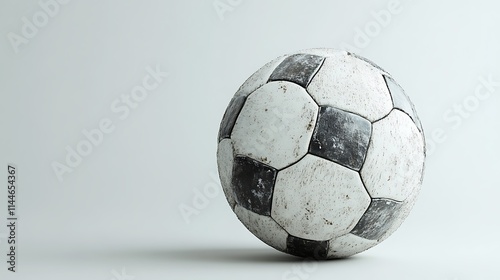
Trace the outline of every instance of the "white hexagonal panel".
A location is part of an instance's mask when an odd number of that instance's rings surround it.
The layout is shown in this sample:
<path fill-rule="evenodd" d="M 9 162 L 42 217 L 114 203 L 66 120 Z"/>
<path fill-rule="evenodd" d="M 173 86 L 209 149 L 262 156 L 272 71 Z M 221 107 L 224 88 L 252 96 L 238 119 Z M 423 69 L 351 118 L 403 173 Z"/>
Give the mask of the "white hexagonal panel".
<path fill-rule="evenodd" d="M 320 105 L 329 105 L 350 112 L 360 115 L 373 122 L 386 116 L 392 110 L 392 100 L 384 79 L 380 71 L 367 63 L 359 59 L 349 55 L 344 55 L 340 56 L 334 56 L 326 58 L 323 65 L 311 82 L 307 89 L 316 102 Z"/>
<path fill-rule="evenodd" d="M 225 138 L 230 138 L 231 133 L 233 129 L 236 119 L 244 104 L 248 95 L 249 95 L 254 91 L 265 84 L 266 84 L 272 72 L 273 72 L 277 65 L 281 63 L 285 58 L 285 56 L 281 56 L 265 65 L 248 78 L 238 90 L 233 97 L 230 102 L 225 112 L 220 126 L 218 139 L 219 141 Z"/>
<path fill-rule="evenodd" d="M 248 97 L 237 119 L 231 136 L 236 154 L 247 156 L 278 169 L 283 168 L 295 162 L 307 153 L 310 139 L 316 122 L 318 107 L 312 99 L 302 87 L 290 82 L 279 81 L 268 83 L 257 90 Z"/>
<path fill-rule="evenodd" d="M 233 163 L 234 158 L 233 153 L 233 147 L 232 143 L 230 139 L 223 139 L 218 145 L 217 153 L 217 157 L 219 177 L 221 182 L 222 187 L 228 202 L 233 209 L 236 202 L 235 201 L 235 196 L 231 186 L 231 182 Z"/>
<path fill-rule="evenodd" d="M 271 217 L 267 216 L 263 216 L 250 211 L 243 207 L 236 205 L 234 212 L 240 220 L 248 229 L 251 232 L 257 237 L 265 243 L 279 250 L 284 251 L 286 250 L 286 245 L 288 234 L 285 230 L 276 223 Z"/>
<path fill-rule="evenodd" d="M 366 250 L 378 244 L 380 242 L 365 239 L 351 234 L 347 234 L 342 236 L 334 238 L 329 241 L 329 248 L 327 258 L 343 258 L 348 257 Z"/>
<path fill-rule="evenodd" d="M 283 170 L 278 173 L 274 191 L 271 215 L 284 229 L 292 235 L 305 239 L 322 241 L 346 234 L 354 227 L 369 205 L 370 198 L 365 189 L 357 172 L 330 161 L 308 154 L 297 163 Z"/>
<path fill-rule="evenodd" d="M 424 163 L 424 141 L 421 133 L 408 115 L 398 110 L 393 110 L 387 117 L 373 124 L 372 129 L 373 129 L 371 141 L 365 162 L 361 170 L 361 175 L 368 191 L 373 198 L 387 198 L 399 201 L 403 201 L 408 198 L 410 194 L 420 187 Z"/>

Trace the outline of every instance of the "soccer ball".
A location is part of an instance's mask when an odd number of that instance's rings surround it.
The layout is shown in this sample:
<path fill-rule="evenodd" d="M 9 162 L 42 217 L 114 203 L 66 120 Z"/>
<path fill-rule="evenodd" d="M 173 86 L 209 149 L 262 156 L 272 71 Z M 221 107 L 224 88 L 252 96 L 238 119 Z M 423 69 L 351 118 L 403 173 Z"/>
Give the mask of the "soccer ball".
<path fill-rule="evenodd" d="M 388 72 L 366 59 L 349 52 L 326 49 L 312 49 L 280 57 L 268 63 L 250 77 L 239 89 L 230 102 L 221 122 L 218 138 L 217 160 L 220 179 L 227 200 L 240 221 L 259 239 L 278 250 L 301 257 L 324 259 L 348 257 L 368 249 L 383 241 L 399 227 L 413 206 L 422 183 L 425 157 L 425 141 L 421 123 L 409 98 Z"/>

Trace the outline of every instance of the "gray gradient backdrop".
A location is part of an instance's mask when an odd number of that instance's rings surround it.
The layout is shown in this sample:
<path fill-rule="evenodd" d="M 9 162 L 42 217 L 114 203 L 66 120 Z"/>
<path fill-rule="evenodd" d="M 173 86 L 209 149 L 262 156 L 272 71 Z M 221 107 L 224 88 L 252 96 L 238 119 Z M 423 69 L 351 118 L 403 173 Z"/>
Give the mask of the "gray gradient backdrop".
<path fill-rule="evenodd" d="M 9 273 L 6 268 L 6 182 L 0 184 L 0 274 L 3 279 L 242 279 L 438 279 L 499 279 L 498 256 L 500 227 L 498 221 L 500 191 L 498 174 L 500 101 L 500 6 L 497 1 L 389 1 L 258 1 L 236 0 L 180 1 L 70 1 L 50 7 L 48 16 L 38 1 L 2 0 L 0 10 L 0 115 L 0 178 L 6 181 L 6 166 L 10 161 L 19 167 L 18 273 Z M 245 79 L 266 62 L 282 54 L 310 47 L 348 48 L 371 59 L 390 72 L 403 85 L 415 104 L 423 123 L 430 149 L 422 193 L 414 210 L 400 230 L 379 246 L 348 260 L 313 263 L 291 258 L 268 247 L 251 235 L 231 212 L 221 191 L 213 193 L 216 177 L 216 139 L 219 122 L 232 95 Z M 110 122 L 113 130 L 59 181 L 52 167 L 54 162 L 64 163 L 68 146 L 74 150 L 85 137 L 81 131 L 96 129 L 101 121 Z M 154 88 L 126 115 L 120 95 L 129 95 L 148 78 L 148 67 L 169 73 L 168 77 L 160 76 Z M 194 207 L 195 212 L 186 219 L 178 208 Z M 205 200 L 199 197 L 206 191 L 209 196 Z M 28 28 L 31 21 L 37 30 Z"/>

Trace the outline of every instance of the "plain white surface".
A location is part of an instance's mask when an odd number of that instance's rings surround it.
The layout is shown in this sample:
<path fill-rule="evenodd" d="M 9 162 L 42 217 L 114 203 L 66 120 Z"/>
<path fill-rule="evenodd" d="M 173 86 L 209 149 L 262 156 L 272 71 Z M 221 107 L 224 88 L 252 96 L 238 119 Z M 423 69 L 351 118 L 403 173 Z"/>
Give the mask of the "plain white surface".
<path fill-rule="evenodd" d="M 500 87 L 487 80 L 500 81 L 499 4 L 495 1 L 400 1 L 400 6 L 382 0 L 372 1 L 221 1 L 235 5 L 220 18 L 214 7 L 219 1 L 69 1 L 15 53 L 8 37 L 9 32 L 21 34 L 25 16 L 29 20 L 42 9 L 37 1 L 3 0 L 0 12 L 0 49 L 1 135 L 0 139 L 1 171 L 9 161 L 17 164 L 19 171 L 19 273 L 7 273 L 4 261 L 0 267 L 1 279 L 49 279 L 121 279 L 120 274 L 132 275 L 137 279 L 307 279 L 361 279 L 499 279 L 498 252 L 500 248 L 498 160 Z M 216 140 L 219 123 L 230 98 L 246 78 L 265 63 L 280 55 L 314 47 L 341 47 L 350 45 L 391 73 L 412 98 L 424 126 L 430 150 L 421 195 L 412 213 L 400 229 L 385 242 L 349 260 L 306 264 L 275 251 L 253 237 L 232 213 L 220 189 L 216 195 Z M 64 163 L 68 146 L 74 150 L 85 138 L 81 131 L 97 129 L 104 119 L 111 121 L 114 129 L 60 182 L 52 169 L 53 161 Z M 126 98 L 148 78 L 157 85 L 132 109 L 126 102 Z M 198 207 L 187 223 L 178 208 Z M 0 253 L 6 252 L 5 227 L 0 226 Z M 4 186 L 0 191 L 0 209 L 6 209 L 6 190 Z M 380 21 L 380 11 L 389 9 L 392 15 Z M 152 77 L 153 71 L 168 72 L 169 76 Z M 0 221 L 4 224 L 6 211 L 1 210 Z M 199 197 L 206 191 L 209 196 L 204 200 Z"/>

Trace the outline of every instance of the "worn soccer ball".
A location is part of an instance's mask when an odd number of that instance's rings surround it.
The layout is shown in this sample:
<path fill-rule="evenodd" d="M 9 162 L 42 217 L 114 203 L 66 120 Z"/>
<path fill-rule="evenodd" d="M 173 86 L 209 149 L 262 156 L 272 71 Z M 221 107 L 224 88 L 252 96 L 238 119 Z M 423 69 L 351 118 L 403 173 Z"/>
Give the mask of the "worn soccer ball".
<path fill-rule="evenodd" d="M 255 73 L 240 87 L 228 105 L 220 126 L 217 155 L 219 174 L 224 192 L 232 209 L 242 223 L 259 239 L 278 250 L 297 256 L 324 259 L 348 257 L 373 247 L 391 235 L 401 225 L 413 206 L 422 183 L 425 157 L 425 142 L 422 127 L 412 103 L 390 74 L 370 61 L 352 53 L 328 49 L 312 49 L 280 57 L 270 62 Z"/>

